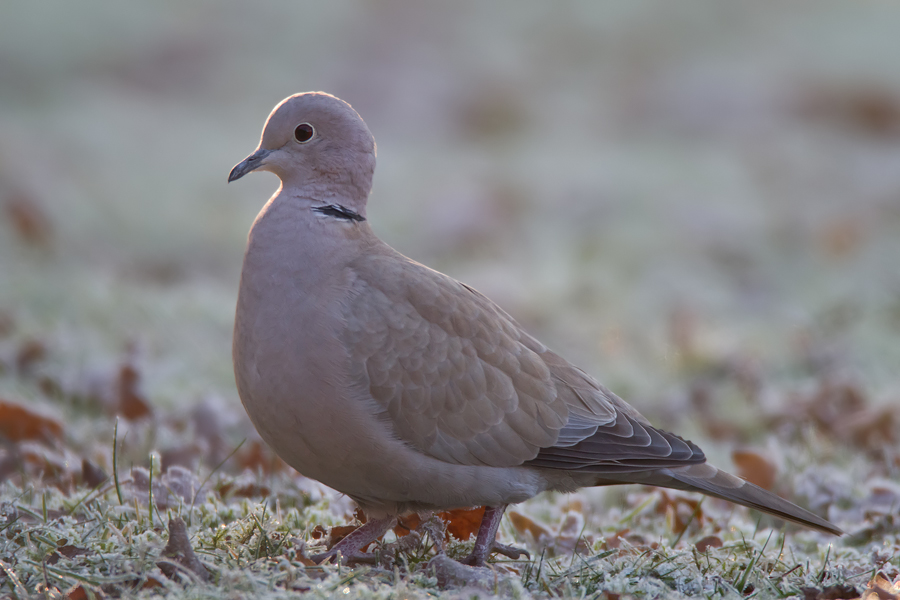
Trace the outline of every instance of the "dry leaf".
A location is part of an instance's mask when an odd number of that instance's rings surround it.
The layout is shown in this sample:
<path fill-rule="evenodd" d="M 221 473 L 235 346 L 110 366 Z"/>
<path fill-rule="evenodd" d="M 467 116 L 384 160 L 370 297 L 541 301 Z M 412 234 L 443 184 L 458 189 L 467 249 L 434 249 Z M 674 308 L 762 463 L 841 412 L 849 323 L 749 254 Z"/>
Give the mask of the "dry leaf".
<path fill-rule="evenodd" d="M 470 509 L 456 509 L 437 513 L 438 517 L 443 520 L 446 525 L 446 541 L 452 535 L 456 540 L 465 541 L 477 533 L 484 516 L 484 507 Z M 400 518 L 393 531 L 398 537 L 407 535 L 418 528 L 421 524 L 421 518 L 414 513 Z"/>
<path fill-rule="evenodd" d="M 586 554 L 590 552 L 593 539 L 587 535 L 583 535 L 585 521 L 583 515 L 578 512 L 567 512 L 559 529 L 559 533 L 553 544 L 553 548 L 556 554 L 571 554 L 573 551 L 581 554 Z"/>
<path fill-rule="evenodd" d="M 804 600 L 846 600 L 855 599 L 860 597 L 858 590 L 851 585 L 845 584 L 838 584 L 824 587 L 821 590 L 814 587 L 802 587 L 800 588 L 804 595 Z"/>
<path fill-rule="evenodd" d="M 473 509 L 458 509 L 440 513 L 440 516 L 447 525 L 447 533 L 457 539 L 464 541 L 469 539 L 472 535 L 476 535 L 480 527 L 485 511 L 484 507 Z"/>
<path fill-rule="evenodd" d="M 56 550 L 45 558 L 46 564 L 55 564 L 59 561 L 61 557 L 74 558 L 78 556 L 92 553 L 92 551 L 88 549 L 67 544 L 56 547 Z"/>
<path fill-rule="evenodd" d="M 684 532 L 690 523 L 696 520 L 697 526 L 702 526 L 705 516 L 700 506 L 700 500 L 661 490 L 657 490 L 661 500 L 657 503 L 656 510 L 657 514 L 665 515 L 671 520 L 672 524 L 673 532 L 679 534 Z"/>
<path fill-rule="evenodd" d="M 526 532 L 531 535 L 532 539 L 540 545 L 544 545 L 550 542 L 553 538 L 552 533 L 547 529 L 528 517 L 516 511 L 509 511 L 508 514 L 509 519 L 514 528 L 520 535 L 524 535 Z"/>
<path fill-rule="evenodd" d="M 182 467 L 176 465 L 169 468 L 159 475 L 152 478 L 152 498 L 156 507 L 161 510 L 178 507 L 191 504 L 200 491 L 201 482 L 194 473 Z M 145 504 L 149 502 L 151 481 L 150 472 L 142 467 L 133 467 L 130 472 L 130 477 L 122 482 L 122 490 L 127 498 Z"/>
<path fill-rule="evenodd" d="M 135 420 L 148 416 L 152 413 L 149 403 L 139 389 L 140 379 L 140 373 L 135 366 L 129 363 L 123 363 L 119 368 L 116 386 L 117 413 L 129 420 Z"/>
<path fill-rule="evenodd" d="M 860 600 L 896 600 L 900 599 L 900 576 L 893 583 L 886 578 L 883 573 L 878 573 L 868 584 L 866 589 L 862 595 Z"/>
<path fill-rule="evenodd" d="M 772 490 L 776 479 L 777 469 L 774 463 L 770 458 L 760 451 L 748 448 L 746 449 L 737 449 L 732 452 L 732 459 L 737 469 L 737 475 L 746 480 L 766 490 Z"/>
<path fill-rule="evenodd" d="M 233 462 L 242 470 L 248 469 L 254 472 L 259 471 L 266 475 L 287 471 L 291 468 L 267 446 L 261 440 L 253 439 L 243 445 L 234 455 Z"/>
<path fill-rule="evenodd" d="M 86 458 L 82 458 L 82 481 L 85 486 L 93 488 L 98 486 L 108 479 L 109 477 L 101 468 Z"/>
<path fill-rule="evenodd" d="M 74 584 L 69 590 L 66 591 L 65 596 L 66 600 L 88 600 L 93 596 L 85 589 L 84 584 Z"/>
<path fill-rule="evenodd" d="M 181 466 L 195 471 L 202 457 L 206 456 L 205 448 L 206 444 L 201 445 L 195 442 L 190 442 L 178 446 L 166 449 L 160 452 L 160 458 L 161 468 L 165 469 L 171 466 Z"/>
<path fill-rule="evenodd" d="M 711 535 L 703 538 L 694 544 L 698 552 L 703 553 L 707 552 L 709 548 L 719 548 L 723 546 L 723 542 L 719 536 Z"/>
<path fill-rule="evenodd" d="M 209 581 L 210 575 L 203 563 L 197 558 L 191 546 L 184 521 L 179 517 L 170 518 L 168 526 L 169 541 L 160 556 L 172 559 L 190 571 L 202 581 Z M 156 563 L 167 577 L 174 579 L 178 570 L 168 560 L 160 560 Z"/>
<path fill-rule="evenodd" d="M 875 407 L 862 410 L 855 414 L 848 417 L 844 425 L 846 436 L 859 447 L 871 452 L 879 453 L 890 447 L 895 447 L 900 439 L 900 407 L 893 405 L 889 406 Z"/>
<path fill-rule="evenodd" d="M 893 136 L 900 133 L 900 101 L 893 91 L 883 87 L 870 85 L 866 86 L 839 87 L 817 86 L 807 90 L 799 97 L 797 107 L 800 113 L 823 122 L 858 131 L 860 133 L 876 136 Z"/>
<path fill-rule="evenodd" d="M 158 579 L 151 575 L 141 584 L 141 589 L 152 589 L 156 588 L 163 587 L 164 584 Z"/>
<path fill-rule="evenodd" d="M 0 398 L 0 436 L 14 442 L 26 440 L 37 440 L 49 442 L 58 440 L 62 437 L 63 429 L 62 424 L 52 417 L 45 415 L 19 404 Z"/>
<path fill-rule="evenodd" d="M 45 359 L 47 355 L 47 347 L 42 341 L 35 339 L 26 339 L 20 345 L 16 354 L 16 365 L 19 372 L 23 373 L 27 372 L 37 363 Z"/>
<path fill-rule="evenodd" d="M 53 227 L 46 213 L 37 200 L 24 192 L 18 191 L 9 195 L 5 202 L 5 210 L 7 217 L 13 228 L 23 242 L 33 246 L 46 248 L 50 246 L 53 236 Z"/>
<path fill-rule="evenodd" d="M 255 482 L 234 480 L 234 481 L 221 483 L 216 489 L 221 497 L 236 497 L 251 498 L 268 497 L 271 493 L 271 489 L 264 485 Z"/>
<path fill-rule="evenodd" d="M 849 417 L 863 410 L 867 404 L 865 396 L 858 387 L 850 383 L 825 381 L 808 402 L 808 414 L 824 431 L 832 433 L 840 433 Z"/>
<path fill-rule="evenodd" d="M 845 258 L 858 249 L 864 237 L 862 224 L 856 219 L 845 217 L 827 224 L 819 234 L 820 243 L 826 253 L 833 258 Z"/>
<path fill-rule="evenodd" d="M 605 548 L 612 549 L 616 549 L 620 548 L 623 539 L 630 533 L 630 529 L 626 528 L 620 530 L 613 534 L 605 538 L 603 544 Z"/>
<path fill-rule="evenodd" d="M 327 549 L 329 550 L 348 535 L 360 527 L 357 525 L 349 525 L 345 526 L 337 526 L 329 528 L 329 533 L 326 545 Z M 362 551 L 366 551 L 363 547 Z"/>
<path fill-rule="evenodd" d="M 295 558 L 296 561 L 299 562 L 306 567 L 316 567 L 318 563 L 316 563 L 308 557 L 302 554 Z M 294 587 L 293 590 L 296 591 L 309 591 L 309 587 Z"/>

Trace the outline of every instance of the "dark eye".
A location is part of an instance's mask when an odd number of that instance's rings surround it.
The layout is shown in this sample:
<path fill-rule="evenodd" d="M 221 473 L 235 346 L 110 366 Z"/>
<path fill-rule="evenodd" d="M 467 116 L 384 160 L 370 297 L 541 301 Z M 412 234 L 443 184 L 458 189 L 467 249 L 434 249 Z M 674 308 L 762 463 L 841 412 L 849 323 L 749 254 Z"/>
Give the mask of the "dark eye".
<path fill-rule="evenodd" d="M 312 139 L 315 134 L 315 130 L 313 126 L 308 123 L 301 123 L 294 129 L 294 135 L 297 142 L 301 143 L 305 143 Z"/>

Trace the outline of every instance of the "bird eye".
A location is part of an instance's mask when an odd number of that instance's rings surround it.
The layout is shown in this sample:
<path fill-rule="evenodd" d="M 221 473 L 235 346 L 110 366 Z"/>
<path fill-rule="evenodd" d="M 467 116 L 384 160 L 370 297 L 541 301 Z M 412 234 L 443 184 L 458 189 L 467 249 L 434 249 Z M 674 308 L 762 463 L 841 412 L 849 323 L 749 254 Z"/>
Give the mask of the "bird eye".
<path fill-rule="evenodd" d="M 295 128 L 294 133 L 295 138 L 298 143 L 306 143 L 314 137 L 315 133 L 314 127 L 308 123 L 301 123 Z"/>

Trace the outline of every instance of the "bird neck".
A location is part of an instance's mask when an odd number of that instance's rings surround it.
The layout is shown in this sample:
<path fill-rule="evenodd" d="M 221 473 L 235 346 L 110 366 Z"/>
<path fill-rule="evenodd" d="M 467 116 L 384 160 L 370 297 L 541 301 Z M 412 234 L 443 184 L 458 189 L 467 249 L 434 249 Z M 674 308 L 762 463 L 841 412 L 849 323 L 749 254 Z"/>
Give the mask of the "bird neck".
<path fill-rule="evenodd" d="M 267 260 L 278 254 L 288 254 L 296 258 L 302 256 L 317 264 L 341 262 L 346 255 L 358 251 L 357 244 L 368 245 L 374 242 L 374 235 L 365 218 L 365 203 L 355 210 L 352 201 L 338 196 L 307 195 L 310 188 L 289 190 L 284 186 L 267 202 L 258 215 L 251 230 L 250 248 Z"/>
<path fill-rule="evenodd" d="M 276 173 L 281 180 L 282 186 L 278 193 L 279 196 L 311 199 L 315 204 L 342 206 L 357 214 L 365 217 L 366 202 L 372 187 L 374 158 L 363 154 L 360 158 L 360 165 L 349 167 L 343 164 L 329 164 L 322 162 L 314 172 L 304 169 L 284 172 L 280 170 Z"/>

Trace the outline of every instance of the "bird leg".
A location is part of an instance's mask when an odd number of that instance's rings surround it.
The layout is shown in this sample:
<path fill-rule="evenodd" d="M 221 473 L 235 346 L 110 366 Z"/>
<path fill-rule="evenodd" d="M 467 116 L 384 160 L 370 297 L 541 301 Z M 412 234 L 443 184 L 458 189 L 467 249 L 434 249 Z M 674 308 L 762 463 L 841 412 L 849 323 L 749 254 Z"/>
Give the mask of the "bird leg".
<path fill-rule="evenodd" d="M 462 564 L 479 567 L 484 566 L 487 556 L 493 552 L 498 552 L 510 558 L 517 559 L 524 554 L 528 556 L 528 552 L 513 547 L 497 543 L 495 539 L 506 505 L 495 507 L 485 507 L 485 513 L 477 535 L 475 544 L 471 554 L 460 561 Z"/>
<path fill-rule="evenodd" d="M 354 562 L 374 562 L 374 555 L 361 552 L 361 549 L 380 538 L 396 524 L 396 517 L 386 517 L 382 519 L 371 519 L 361 526 L 346 536 L 326 552 L 311 556 L 310 559 L 317 564 L 333 559 L 340 554 L 341 560 L 348 564 Z"/>

